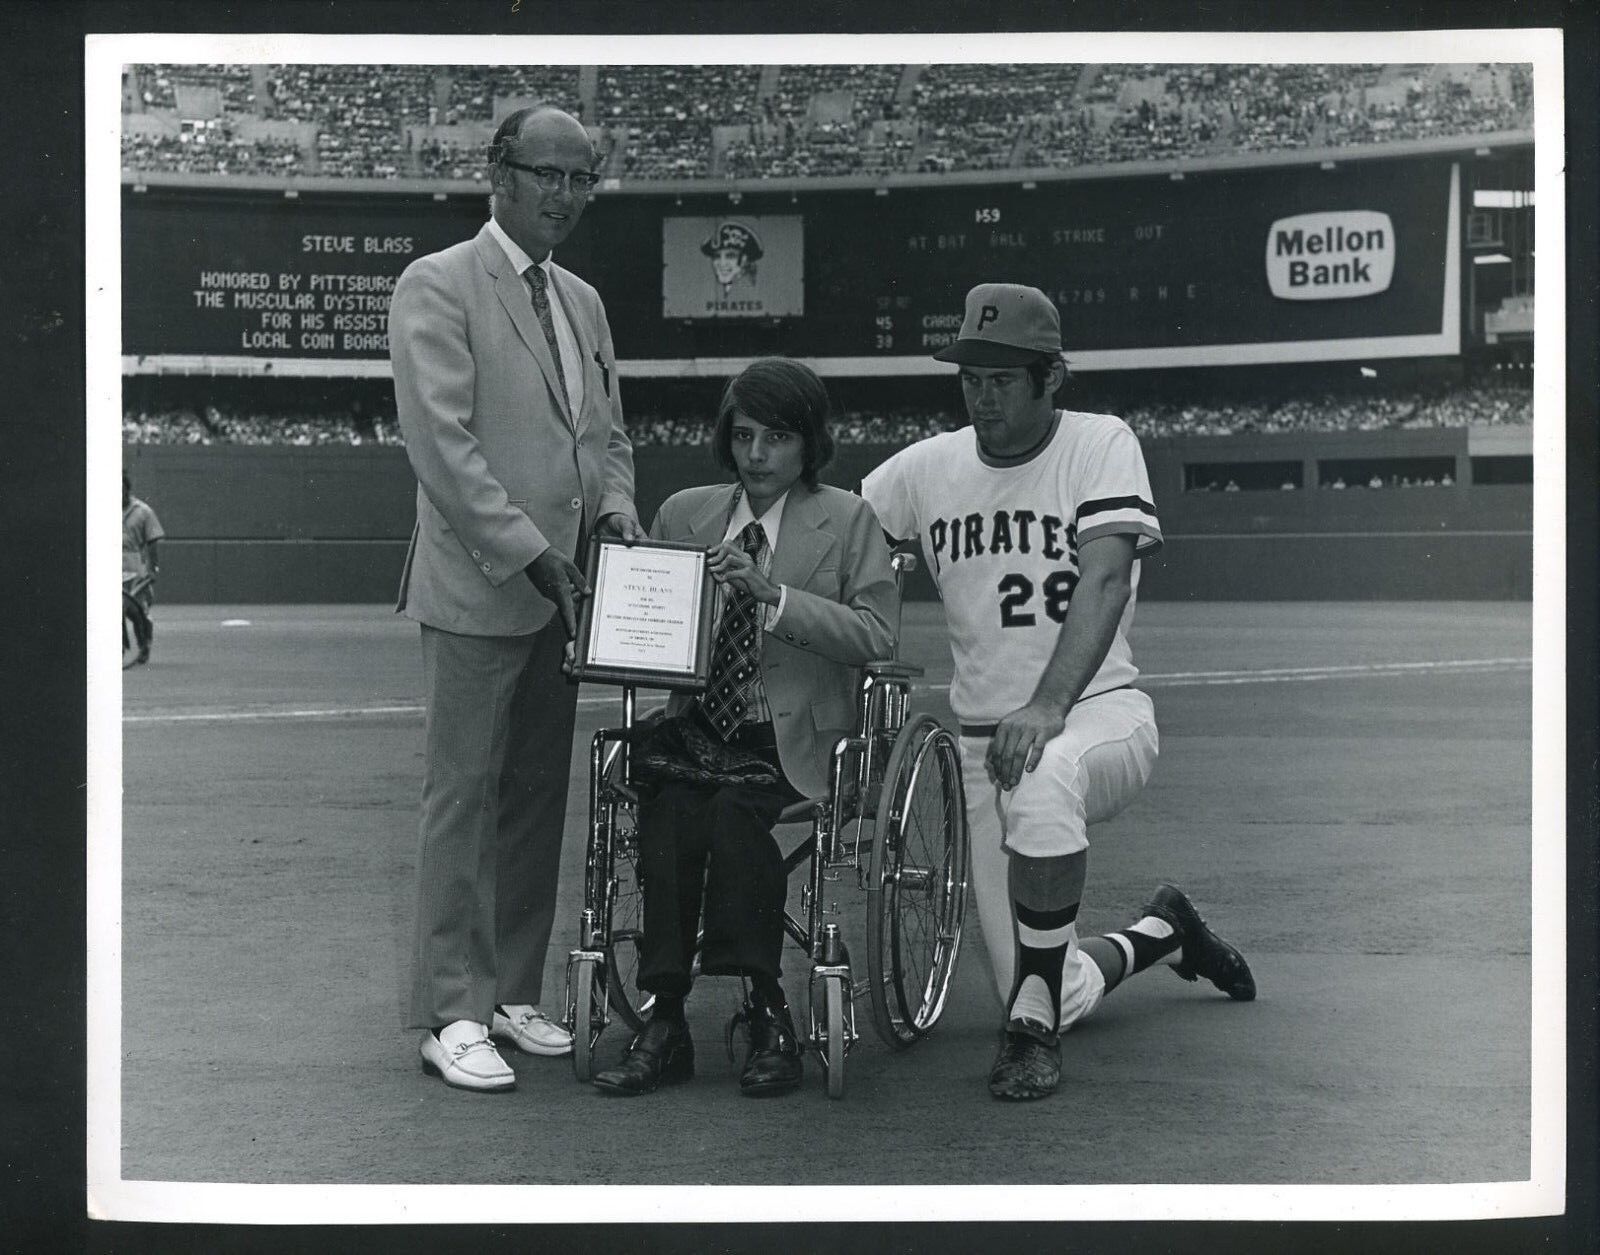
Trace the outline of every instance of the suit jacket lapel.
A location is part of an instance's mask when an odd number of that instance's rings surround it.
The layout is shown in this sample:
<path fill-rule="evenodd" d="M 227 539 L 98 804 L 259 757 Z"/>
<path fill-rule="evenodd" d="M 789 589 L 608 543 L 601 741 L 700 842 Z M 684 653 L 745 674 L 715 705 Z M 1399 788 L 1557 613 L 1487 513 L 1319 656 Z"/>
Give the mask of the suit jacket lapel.
<path fill-rule="evenodd" d="M 598 347 L 590 333 L 591 329 L 586 319 L 580 316 L 580 304 L 571 290 L 568 272 L 558 266 L 552 266 L 551 292 L 553 301 L 558 298 L 574 337 L 578 352 L 578 369 L 586 375 L 588 362 L 592 360 Z M 591 379 L 584 378 L 583 399 L 577 419 L 575 431 L 580 433 L 588 425 L 592 409 L 598 402 Z"/>
<path fill-rule="evenodd" d="M 713 547 L 722 541 L 731 510 L 735 485 L 728 485 L 708 495 L 707 499 L 689 522 L 689 534 L 686 539 L 691 543 L 708 547 Z"/>
<path fill-rule="evenodd" d="M 774 583 L 803 589 L 832 546 L 833 534 L 832 523 L 817 494 L 798 482 L 791 490 L 787 498 L 770 576 Z"/>
<path fill-rule="evenodd" d="M 539 367 L 552 397 L 570 427 L 573 421 L 568 400 L 560 384 L 550 346 L 534 311 L 528 285 L 516 271 L 498 242 L 483 228 L 477 240 L 480 256 L 495 279 L 496 294 Z"/>
<path fill-rule="evenodd" d="M 769 578 L 775 582 L 803 589 L 833 544 L 833 523 L 814 492 L 797 483 L 786 501 L 777 545 Z M 721 543 L 730 515 L 736 485 L 727 485 L 709 496 L 689 521 L 688 542 L 711 547 Z"/>

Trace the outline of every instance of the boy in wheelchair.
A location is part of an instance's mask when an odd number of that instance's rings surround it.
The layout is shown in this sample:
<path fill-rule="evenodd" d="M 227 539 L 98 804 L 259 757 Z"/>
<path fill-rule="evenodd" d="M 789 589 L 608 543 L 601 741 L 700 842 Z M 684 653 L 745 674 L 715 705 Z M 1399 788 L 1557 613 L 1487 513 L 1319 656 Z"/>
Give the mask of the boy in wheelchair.
<path fill-rule="evenodd" d="M 644 935 L 639 948 L 638 986 L 655 997 L 650 1018 L 617 1066 L 594 1074 L 593 1083 L 608 1095 L 634 1096 L 692 1077 L 694 1049 L 684 1011 L 699 943 L 699 970 L 706 975 L 739 975 L 748 987 L 739 1015 L 749 1028 L 750 1048 L 740 1079 L 741 1093 L 757 1097 L 791 1092 L 802 1078 L 801 1047 L 779 977 L 787 874 L 771 828 L 786 804 L 826 794 L 832 745 L 852 730 L 857 666 L 892 654 L 898 595 L 887 545 L 875 514 L 858 496 L 816 481 L 832 453 L 827 392 L 813 371 L 787 358 L 757 361 L 729 383 L 720 403 L 713 448 L 719 466 L 736 474 L 736 482 L 684 490 L 664 502 L 650 531 L 655 539 L 703 544 L 712 550 L 710 569 L 719 586 L 718 623 L 706 691 L 673 696 L 666 713 L 680 763 L 671 754 L 636 752 L 636 777 L 641 783 L 639 836 Z"/>

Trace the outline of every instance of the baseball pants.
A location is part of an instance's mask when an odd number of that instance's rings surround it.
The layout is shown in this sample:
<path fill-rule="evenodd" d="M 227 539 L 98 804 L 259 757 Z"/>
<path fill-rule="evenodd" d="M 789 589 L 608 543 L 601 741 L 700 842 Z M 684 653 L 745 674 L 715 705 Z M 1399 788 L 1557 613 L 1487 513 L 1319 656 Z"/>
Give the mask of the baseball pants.
<path fill-rule="evenodd" d="M 1008 874 L 1010 853 L 1044 859 L 1069 855 L 1088 848 L 1087 827 L 1115 816 L 1139 795 L 1152 773 L 1160 749 L 1153 705 L 1148 695 L 1134 688 L 1120 688 L 1080 700 L 1068 713 L 1062 733 L 1046 744 L 1035 772 L 1025 773 L 1016 788 L 1006 793 L 988 779 L 984 763 L 991 736 L 987 730 L 972 736 L 964 723 L 960 743 L 972 862 L 972 890 L 999 997 L 1003 1002 L 1011 993 L 1017 945 Z M 1068 949 L 1061 993 L 1061 1026 L 1092 1012 L 1105 988 L 1099 969 L 1079 952 L 1075 935 Z"/>

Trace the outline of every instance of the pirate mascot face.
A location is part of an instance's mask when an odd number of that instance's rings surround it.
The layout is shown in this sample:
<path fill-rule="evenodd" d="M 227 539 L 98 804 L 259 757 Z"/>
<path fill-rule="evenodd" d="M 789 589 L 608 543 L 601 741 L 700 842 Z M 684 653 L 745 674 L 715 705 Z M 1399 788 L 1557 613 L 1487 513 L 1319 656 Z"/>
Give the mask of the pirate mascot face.
<path fill-rule="evenodd" d="M 734 222 L 724 222 L 718 226 L 701 246 L 702 254 L 711 259 L 713 272 L 725 295 L 736 279 L 744 275 L 754 280 L 757 262 L 763 255 L 764 251 L 758 237 L 750 227 Z"/>

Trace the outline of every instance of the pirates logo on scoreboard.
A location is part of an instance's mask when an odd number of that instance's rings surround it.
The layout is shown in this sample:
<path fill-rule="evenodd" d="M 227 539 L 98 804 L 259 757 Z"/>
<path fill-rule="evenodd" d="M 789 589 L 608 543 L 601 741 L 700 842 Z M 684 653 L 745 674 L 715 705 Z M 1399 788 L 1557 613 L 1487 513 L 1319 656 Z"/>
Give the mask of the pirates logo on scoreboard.
<path fill-rule="evenodd" d="M 713 273 L 724 299 L 728 299 L 733 285 L 741 279 L 754 286 L 757 278 L 757 264 L 765 254 L 760 238 L 751 226 L 735 221 L 726 221 L 718 224 L 711 234 L 702 244 L 699 251 L 710 260 Z"/>
<path fill-rule="evenodd" d="M 803 218 L 795 214 L 739 216 L 665 216 L 662 220 L 662 285 L 663 315 L 670 319 L 771 319 L 804 315 L 803 259 L 804 255 Z"/>

